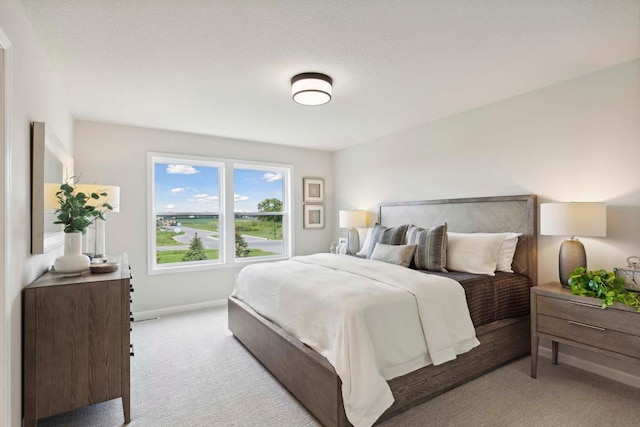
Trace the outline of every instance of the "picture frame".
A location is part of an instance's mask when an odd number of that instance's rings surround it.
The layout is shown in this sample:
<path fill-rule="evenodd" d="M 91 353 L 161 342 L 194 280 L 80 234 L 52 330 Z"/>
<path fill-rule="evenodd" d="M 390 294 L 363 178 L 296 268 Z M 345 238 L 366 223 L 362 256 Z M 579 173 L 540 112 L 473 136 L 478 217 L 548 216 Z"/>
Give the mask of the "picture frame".
<path fill-rule="evenodd" d="M 317 229 L 324 228 L 324 205 L 304 205 L 304 223 L 303 225 L 305 229 Z"/>
<path fill-rule="evenodd" d="M 324 203 L 324 180 L 321 178 L 303 178 L 303 203 Z"/>
<path fill-rule="evenodd" d="M 31 128 L 31 254 L 42 254 L 64 244 L 64 234 L 62 225 L 55 225 L 55 193 L 61 184 L 67 181 L 73 174 L 73 158 L 67 153 L 63 144 L 51 131 L 44 122 L 33 122 Z"/>
<path fill-rule="evenodd" d="M 347 253 L 348 243 L 348 239 L 345 237 L 340 237 L 339 240 L 337 251 L 338 254 L 341 254 L 346 255 Z"/>

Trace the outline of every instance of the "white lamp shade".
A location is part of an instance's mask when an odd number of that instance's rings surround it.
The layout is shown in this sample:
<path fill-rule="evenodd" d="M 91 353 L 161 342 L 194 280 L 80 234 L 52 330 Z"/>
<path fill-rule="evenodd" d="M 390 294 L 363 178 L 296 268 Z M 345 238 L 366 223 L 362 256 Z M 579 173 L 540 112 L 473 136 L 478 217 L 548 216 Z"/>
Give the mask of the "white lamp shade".
<path fill-rule="evenodd" d="M 113 210 L 108 212 L 112 212 L 116 213 L 119 212 L 120 200 L 120 189 L 118 186 L 114 186 L 95 184 L 76 184 L 76 192 L 81 192 L 87 195 L 94 193 L 107 193 L 107 196 L 102 196 L 98 199 L 91 199 L 86 203 L 92 206 L 97 206 L 106 203 L 112 206 Z"/>
<path fill-rule="evenodd" d="M 56 194 L 60 189 L 61 184 L 57 183 L 44 183 L 44 211 L 54 211 L 60 207 Z"/>
<path fill-rule="evenodd" d="M 361 228 L 366 227 L 366 221 L 367 217 L 366 215 L 366 211 L 354 210 L 340 210 L 339 213 L 339 228 Z"/>
<path fill-rule="evenodd" d="M 565 203 L 542 203 L 540 206 L 540 235 L 546 235 L 596 237 L 606 237 L 606 203 L 584 202 L 567 202 Z"/>

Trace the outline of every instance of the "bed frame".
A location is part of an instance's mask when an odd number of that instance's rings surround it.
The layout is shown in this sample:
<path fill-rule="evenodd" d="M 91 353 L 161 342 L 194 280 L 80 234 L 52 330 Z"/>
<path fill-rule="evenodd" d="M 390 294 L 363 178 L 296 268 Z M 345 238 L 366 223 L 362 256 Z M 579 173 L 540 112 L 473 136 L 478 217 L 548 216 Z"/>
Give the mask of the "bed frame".
<path fill-rule="evenodd" d="M 342 403 L 341 382 L 335 371 L 325 358 L 267 319 L 260 315 L 240 300 L 230 297 L 228 303 L 229 328 L 234 335 L 324 426 L 349 426 Z M 535 287 L 537 268 L 537 213 L 536 195 L 524 195 L 392 203 L 380 204 L 379 222 L 386 226 L 409 224 L 427 227 L 447 222 L 449 231 L 468 232 L 501 232 L 510 231 L 524 233 L 519 239 L 513 264 L 514 271 L 528 276 Z M 388 381 L 395 399 L 394 403 L 377 421 L 382 421 L 525 355 L 530 354 L 530 325 L 528 316 L 496 321 L 476 328 L 476 333 L 481 345 L 454 360 L 438 366 L 428 366 Z"/>

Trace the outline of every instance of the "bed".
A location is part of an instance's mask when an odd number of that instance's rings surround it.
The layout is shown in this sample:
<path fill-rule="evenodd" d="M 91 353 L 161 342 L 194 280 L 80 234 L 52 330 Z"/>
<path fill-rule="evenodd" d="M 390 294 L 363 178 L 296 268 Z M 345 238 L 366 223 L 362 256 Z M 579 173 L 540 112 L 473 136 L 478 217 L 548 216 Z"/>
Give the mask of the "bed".
<path fill-rule="evenodd" d="M 528 298 L 520 298 L 513 311 L 506 304 L 497 304 L 498 294 L 487 295 L 473 300 L 480 309 L 495 305 L 494 309 L 475 311 L 470 307 L 476 335 L 482 344 L 452 361 L 436 366 L 428 366 L 388 381 L 395 401 L 377 421 L 384 420 L 522 356 L 530 353 L 530 334 L 528 312 Z M 349 425 L 342 403 L 341 382 L 334 369 L 326 359 L 277 325 L 260 315 L 239 299 L 231 297 L 229 301 L 229 328 L 238 340 L 324 425 L 339 426 Z M 510 277 L 525 277 L 527 286 L 536 285 L 536 197 L 532 195 L 464 199 L 455 199 L 381 204 L 379 212 L 379 222 L 389 227 L 408 223 L 426 227 L 447 221 L 450 231 L 465 232 L 500 232 L 509 231 L 521 233 L 512 265 L 516 275 L 498 274 L 493 280 L 499 283 L 508 282 Z M 468 277 L 459 279 L 463 285 L 481 279 Z M 472 284 L 465 291 L 478 288 Z"/>

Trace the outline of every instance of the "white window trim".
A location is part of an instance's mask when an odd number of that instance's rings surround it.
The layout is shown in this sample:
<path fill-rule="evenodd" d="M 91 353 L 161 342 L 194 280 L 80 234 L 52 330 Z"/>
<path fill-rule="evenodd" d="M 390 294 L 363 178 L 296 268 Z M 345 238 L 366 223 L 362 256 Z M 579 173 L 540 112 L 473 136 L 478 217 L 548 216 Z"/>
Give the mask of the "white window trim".
<path fill-rule="evenodd" d="M 289 259 L 294 252 L 294 228 L 293 207 L 294 203 L 292 187 L 294 169 L 293 165 L 287 164 L 230 159 L 167 153 L 147 152 L 147 275 L 158 275 L 174 273 L 232 268 L 236 268 L 255 263 L 270 262 Z M 159 266 L 156 262 L 155 209 L 155 194 L 154 165 L 158 162 L 171 162 L 177 160 L 183 160 L 191 164 L 212 167 L 219 166 L 219 229 L 223 229 L 225 233 L 220 233 L 220 244 L 219 259 L 208 262 L 201 261 L 165 264 Z M 284 172 L 285 176 L 283 188 L 283 193 L 285 200 L 285 208 L 282 214 L 283 218 L 283 238 L 285 255 L 279 256 L 266 256 L 235 259 L 235 239 L 225 238 L 235 234 L 235 216 L 233 199 L 228 203 L 227 194 L 234 194 L 234 168 Z"/>

